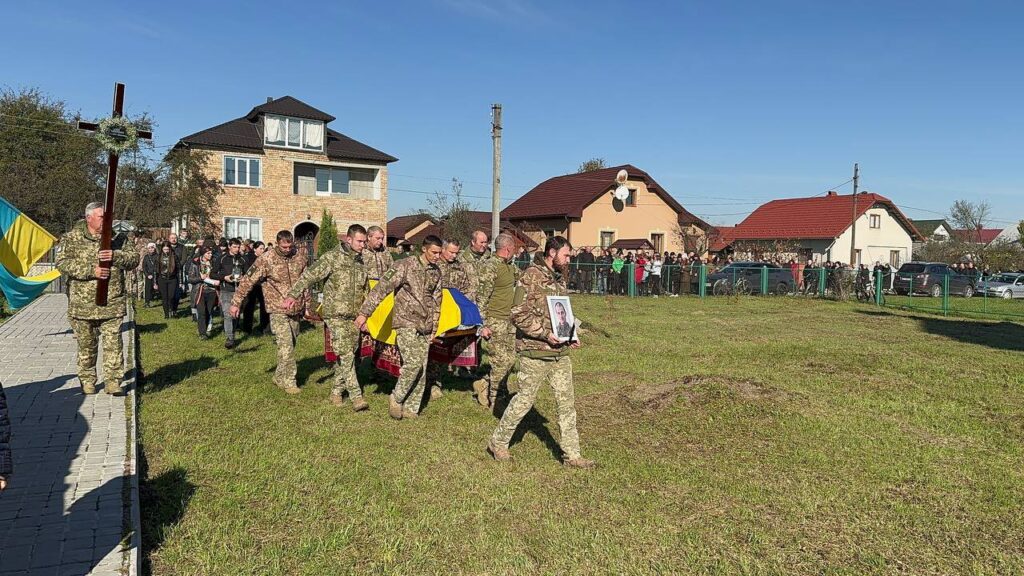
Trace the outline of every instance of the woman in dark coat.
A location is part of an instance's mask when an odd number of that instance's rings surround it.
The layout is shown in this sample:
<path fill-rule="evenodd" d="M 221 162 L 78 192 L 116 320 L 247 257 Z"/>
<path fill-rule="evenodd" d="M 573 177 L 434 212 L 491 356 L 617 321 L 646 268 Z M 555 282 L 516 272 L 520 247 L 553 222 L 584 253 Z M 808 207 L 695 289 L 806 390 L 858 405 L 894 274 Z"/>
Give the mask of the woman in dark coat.
<path fill-rule="evenodd" d="M 6 488 L 7 482 L 13 471 L 13 462 L 10 443 L 11 429 L 8 408 L 5 395 L 3 390 L 2 383 L 0 383 L 0 493 Z"/>
<path fill-rule="evenodd" d="M 157 282 L 162 302 L 164 313 L 164 318 L 171 318 L 174 312 L 173 308 L 175 295 L 178 287 L 179 262 L 169 242 L 165 241 L 161 246 L 160 251 L 157 255 Z"/>
<path fill-rule="evenodd" d="M 156 252 L 156 246 L 153 242 L 147 244 L 142 263 L 144 290 L 144 299 L 145 307 L 149 307 L 151 302 L 154 298 L 157 290 L 157 276 L 158 260 Z"/>
<path fill-rule="evenodd" d="M 213 316 L 213 312 L 218 301 L 218 291 L 219 281 L 211 278 L 212 258 L 212 251 L 203 247 L 196 257 L 192 259 L 186 271 L 186 279 L 193 287 L 191 295 L 192 306 L 197 310 L 197 319 L 198 331 L 201 338 L 206 340 L 209 336 L 208 331 Z"/>

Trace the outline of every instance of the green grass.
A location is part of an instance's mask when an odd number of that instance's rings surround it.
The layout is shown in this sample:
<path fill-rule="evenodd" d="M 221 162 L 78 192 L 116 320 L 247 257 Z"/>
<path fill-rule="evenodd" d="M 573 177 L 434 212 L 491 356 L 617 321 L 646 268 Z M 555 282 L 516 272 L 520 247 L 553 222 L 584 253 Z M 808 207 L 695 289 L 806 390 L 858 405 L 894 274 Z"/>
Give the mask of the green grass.
<path fill-rule="evenodd" d="M 951 296 L 948 301 L 950 315 L 981 318 L 1002 319 L 1013 321 L 1024 321 L 1024 300 L 1016 299 L 1008 300 L 980 295 L 976 295 L 971 298 L 965 298 L 958 296 Z M 886 295 L 885 300 L 886 307 L 913 309 L 942 314 L 943 299 L 923 295 L 907 296 Z"/>
<path fill-rule="evenodd" d="M 576 297 L 577 313 L 594 327 L 574 357 L 580 434 L 585 455 L 600 462 L 596 471 L 563 470 L 549 447 L 558 433 L 552 394 L 545 388 L 508 465 L 491 461 L 483 450 L 496 419 L 475 405 L 463 381 L 414 421 L 391 422 L 386 413 L 386 387 L 366 386 L 372 412 L 360 414 L 328 405 L 329 373 L 322 361 L 322 332 L 304 331 L 298 349 L 301 396 L 286 396 L 271 383 L 275 352 L 270 337 L 247 339 L 232 353 L 217 339 L 200 343 L 187 319 L 166 322 L 152 309 L 138 313 L 145 378 L 140 417 L 146 469 L 142 488 L 144 550 L 154 574 L 592 574 L 596 573 L 753 574 L 1024 574 L 1024 391 L 1024 326 L 922 316 L 834 302 L 749 298 L 627 300 Z"/>

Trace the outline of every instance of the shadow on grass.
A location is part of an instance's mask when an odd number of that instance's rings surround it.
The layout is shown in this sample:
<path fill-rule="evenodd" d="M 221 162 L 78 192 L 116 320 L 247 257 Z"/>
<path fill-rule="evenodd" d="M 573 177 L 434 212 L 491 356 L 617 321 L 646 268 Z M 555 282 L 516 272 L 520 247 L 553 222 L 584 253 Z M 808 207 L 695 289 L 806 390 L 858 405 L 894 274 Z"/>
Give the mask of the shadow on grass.
<path fill-rule="evenodd" d="M 557 440 L 554 437 L 548 427 L 549 420 L 543 416 L 534 408 L 532 408 L 518 426 L 514 434 L 510 443 L 510 447 L 515 445 L 521 442 L 527 433 L 531 433 L 538 437 L 556 460 L 561 461 L 562 456 L 562 452 Z M 507 405 L 500 402 L 496 407 L 503 411 Z"/>
<path fill-rule="evenodd" d="M 142 380 L 142 390 L 146 392 L 159 391 L 179 383 L 201 372 L 217 366 L 219 364 L 212 358 L 206 355 L 163 366 L 152 373 L 144 373 Z"/>
<path fill-rule="evenodd" d="M 942 336 L 965 343 L 979 345 L 1000 350 L 1017 351 L 1024 351 L 1024 325 L 1006 321 L 997 323 L 973 320 L 943 318 L 927 316 L 907 315 L 906 318 L 916 320 L 924 331 L 928 333 Z M 890 312 L 878 310 L 859 310 L 858 313 L 868 316 L 878 317 L 897 316 Z"/>
<path fill-rule="evenodd" d="M 142 324 L 137 324 L 137 330 L 140 334 L 159 333 L 165 331 L 167 327 L 167 323 L 165 321 L 160 323 Z"/>
<path fill-rule="evenodd" d="M 152 575 L 152 554 L 161 548 L 169 531 L 182 520 L 189 503 L 197 487 L 189 481 L 186 469 L 178 467 L 172 468 L 153 478 L 148 477 L 146 459 L 143 452 L 140 462 L 140 475 L 141 479 L 139 488 L 140 506 L 143 512 L 141 519 L 141 534 L 142 574 Z"/>

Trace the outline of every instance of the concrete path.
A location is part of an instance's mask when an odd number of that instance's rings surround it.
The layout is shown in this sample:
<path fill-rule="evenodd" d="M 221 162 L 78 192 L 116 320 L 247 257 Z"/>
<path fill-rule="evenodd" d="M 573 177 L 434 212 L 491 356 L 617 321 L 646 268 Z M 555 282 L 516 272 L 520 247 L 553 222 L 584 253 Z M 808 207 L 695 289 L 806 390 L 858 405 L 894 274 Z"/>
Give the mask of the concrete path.
<path fill-rule="evenodd" d="M 11 413 L 14 471 L 7 490 L 0 494 L 0 574 L 62 575 L 85 574 L 119 575 L 136 570 L 133 551 L 137 538 L 122 538 L 131 532 L 132 518 L 131 509 L 134 460 L 132 453 L 132 397 L 113 397 L 101 392 L 92 396 L 82 395 L 76 372 L 76 343 L 66 318 L 67 300 L 62 294 L 45 294 L 0 326 L 0 380 L 5 388 Z M 126 322 L 124 334 L 126 360 L 133 349 L 131 325 Z"/>

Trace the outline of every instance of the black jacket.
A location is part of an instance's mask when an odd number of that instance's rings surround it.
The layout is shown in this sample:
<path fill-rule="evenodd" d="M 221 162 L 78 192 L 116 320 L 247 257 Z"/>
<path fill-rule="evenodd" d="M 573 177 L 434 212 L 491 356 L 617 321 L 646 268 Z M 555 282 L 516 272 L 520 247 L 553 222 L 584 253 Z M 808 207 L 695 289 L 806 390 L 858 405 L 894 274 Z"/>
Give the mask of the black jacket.
<path fill-rule="evenodd" d="M 152 276 L 155 281 L 158 269 L 157 255 L 155 254 L 147 254 L 143 257 L 142 266 L 144 275 L 148 277 Z"/>
<path fill-rule="evenodd" d="M 1 382 L 0 384 L 0 476 L 5 478 L 11 475 L 13 471 L 13 461 L 11 449 L 11 427 L 8 406 Z"/>
<path fill-rule="evenodd" d="M 225 252 L 211 269 L 211 277 L 221 281 L 221 289 L 234 290 L 247 269 L 244 257 L 240 253 L 233 256 L 229 253 Z M 228 280 L 233 274 L 236 267 L 240 270 L 239 275 L 239 281 L 234 281 Z"/>

